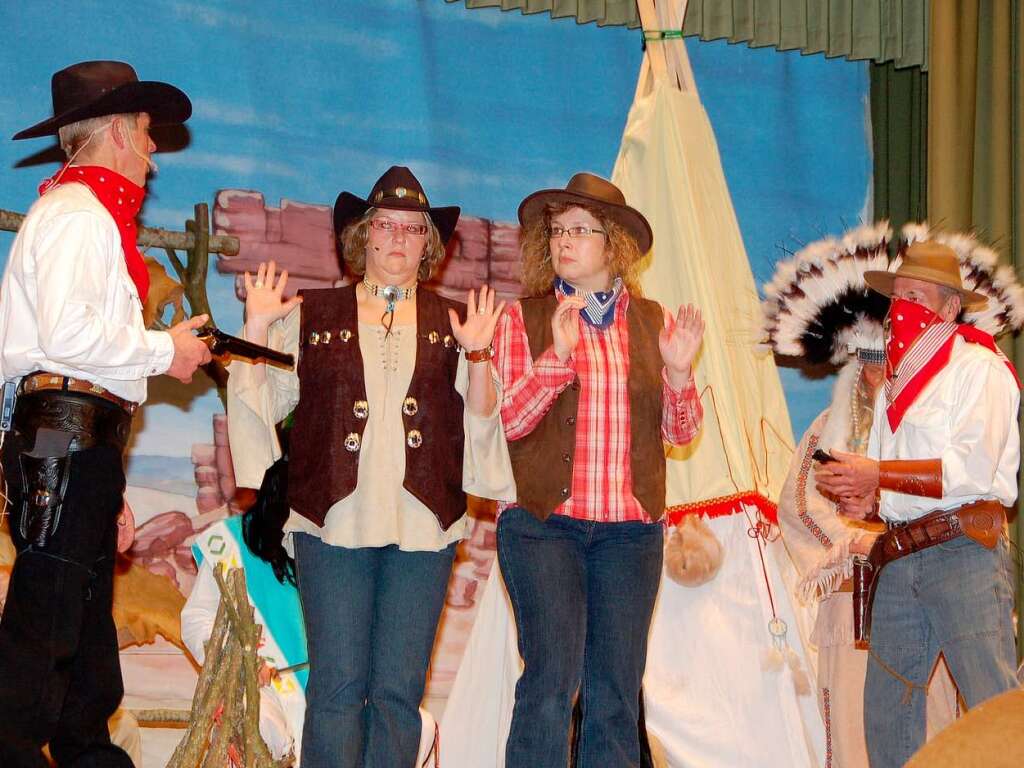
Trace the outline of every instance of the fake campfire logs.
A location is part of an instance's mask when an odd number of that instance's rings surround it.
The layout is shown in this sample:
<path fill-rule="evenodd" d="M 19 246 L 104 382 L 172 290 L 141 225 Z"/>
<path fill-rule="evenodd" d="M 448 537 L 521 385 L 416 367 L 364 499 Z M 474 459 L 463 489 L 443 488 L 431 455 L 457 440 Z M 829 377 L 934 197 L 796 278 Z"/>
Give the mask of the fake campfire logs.
<path fill-rule="evenodd" d="M 248 600 L 244 572 L 240 569 L 225 570 L 219 567 L 213 570 L 221 596 L 210 639 L 206 645 L 206 657 L 198 680 L 186 733 L 175 750 L 168 764 L 168 768 L 286 768 L 294 763 L 294 754 L 289 754 L 277 761 L 273 759 L 259 732 L 259 710 L 260 702 L 258 673 L 260 662 L 257 653 L 262 627 L 255 623 L 253 609 Z"/>

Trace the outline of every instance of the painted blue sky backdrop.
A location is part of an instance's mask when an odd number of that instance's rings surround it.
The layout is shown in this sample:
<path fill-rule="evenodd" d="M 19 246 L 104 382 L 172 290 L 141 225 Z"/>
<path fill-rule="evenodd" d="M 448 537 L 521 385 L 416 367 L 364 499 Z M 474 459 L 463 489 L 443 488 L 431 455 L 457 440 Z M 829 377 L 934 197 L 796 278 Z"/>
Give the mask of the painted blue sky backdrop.
<path fill-rule="evenodd" d="M 7 86 L 0 98 L 0 138 L 50 115 L 49 77 L 53 70 L 90 57 L 132 61 L 143 79 L 164 79 L 186 90 L 195 104 L 187 149 L 159 155 L 160 173 L 151 183 L 143 222 L 179 230 L 195 202 L 211 202 L 217 188 L 258 188 L 272 205 L 282 198 L 330 204 L 342 188 L 364 194 L 387 165 L 397 162 L 413 166 L 436 204 L 460 204 L 467 213 L 510 221 L 523 196 L 540 187 L 561 185 L 578 169 L 610 174 L 634 89 L 641 53 L 639 32 L 487 9 L 473 11 L 439 0 L 318 0 L 286 5 L 268 0 L 195 2 L 164 0 L 138 3 L 30 1 L 0 6 L 0 23 L 6 34 L 0 64 Z M 722 44 L 688 42 L 700 91 L 716 130 L 727 177 L 758 283 L 769 277 L 777 253 L 774 243 L 816 237 L 816 227 L 835 230 L 862 210 L 870 174 L 864 111 L 868 77 L 864 65 Z M 184 456 L 192 442 L 209 440 L 211 414 L 221 409 L 215 396 L 198 384 L 188 390 L 158 382 L 134 448 L 137 453 Z M 12 142 L 0 139 L 0 207 L 23 211 L 32 203 L 39 180 L 55 170 L 54 164 L 13 167 L 49 145 L 46 140 Z M 211 273 L 210 294 L 219 323 L 230 330 L 241 322 L 230 279 Z M 795 429 L 802 429 L 828 396 L 792 403 Z M 10 237 L 0 237 L 3 262 Z"/>

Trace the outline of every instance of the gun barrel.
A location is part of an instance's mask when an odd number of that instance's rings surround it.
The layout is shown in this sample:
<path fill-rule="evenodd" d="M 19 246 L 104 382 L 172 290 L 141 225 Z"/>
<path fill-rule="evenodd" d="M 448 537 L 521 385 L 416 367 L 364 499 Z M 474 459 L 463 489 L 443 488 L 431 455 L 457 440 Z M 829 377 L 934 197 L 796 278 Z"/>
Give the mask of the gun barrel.
<path fill-rule="evenodd" d="M 294 356 L 229 335 L 216 328 L 205 328 L 198 336 L 209 348 L 213 356 L 218 357 L 229 356 L 245 360 L 252 363 L 266 363 L 289 369 L 294 369 Z"/>

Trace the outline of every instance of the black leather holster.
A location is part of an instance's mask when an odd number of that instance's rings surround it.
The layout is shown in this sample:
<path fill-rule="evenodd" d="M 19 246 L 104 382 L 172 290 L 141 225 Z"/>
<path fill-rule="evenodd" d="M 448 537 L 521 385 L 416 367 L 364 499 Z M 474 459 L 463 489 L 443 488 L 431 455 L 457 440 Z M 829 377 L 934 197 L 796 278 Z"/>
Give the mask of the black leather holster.
<path fill-rule="evenodd" d="M 78 393 L 55 391 L 43 391 L 20 396 L 15 407 L 14 420 L 14 435 L 21 447 L 32 446 L 29 450 L 22 449 L 17 457 L 22 493 L 18 531 L 27 544 L 44 549 L 58 528 L 69 479 L 69 471 L 72 453 L 99 446 L 110 446 L 122 453 L 130 436 L 131 416 L 127 411 L 105 400 Z"/>

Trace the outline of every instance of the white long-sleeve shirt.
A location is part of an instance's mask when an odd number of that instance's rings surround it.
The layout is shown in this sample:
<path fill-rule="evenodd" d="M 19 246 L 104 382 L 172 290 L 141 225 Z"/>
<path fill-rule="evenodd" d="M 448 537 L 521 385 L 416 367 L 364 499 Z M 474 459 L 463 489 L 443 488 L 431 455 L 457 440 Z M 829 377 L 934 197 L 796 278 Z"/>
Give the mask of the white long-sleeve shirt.
<path fill-rule="evenodd" d="M 49 191 L 31 207 L 13 245 L 0 290 L 0 379 L 12 381 L 39 370 L 90 381 L 127 400 L 141 403 L 146 399 L 147 377 L 167 372 L 175 353 L 169 333 L 145 330 L 139 294 L 127 270 L 116 222 L 84 184 L 68 183 Z"/>
<path fill-rule="evenodd" d="M 879 390 L 869 442 L 868 456 L 882 460 L 928 459 L 940 458 L 942 462 L 942 499 L 913 496 L 882 490 L 879 513 L 884 520 L 895 522 L 910 521 L 936 509 L 951 509 L 980 499 L 995 499 L 1010 507 L 1017 497 L 1017 473 L 1020 461 L 1020 438 L 1017 426 L 1020 392 L 1005 363 L 988 349 L 956 337 L 949 364 L 933 378 L 906 412 L 895 434 L 891 431 L 886 414 L 884 387 Z"/>

